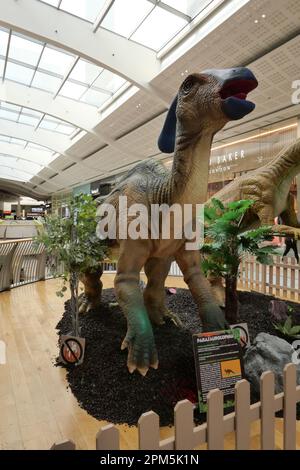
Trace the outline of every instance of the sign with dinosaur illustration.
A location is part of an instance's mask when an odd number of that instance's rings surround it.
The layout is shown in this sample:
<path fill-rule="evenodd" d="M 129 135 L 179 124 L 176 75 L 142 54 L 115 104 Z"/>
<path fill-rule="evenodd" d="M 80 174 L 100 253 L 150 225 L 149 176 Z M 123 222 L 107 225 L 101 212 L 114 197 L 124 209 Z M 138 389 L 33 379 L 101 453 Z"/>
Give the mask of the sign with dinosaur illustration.
<path fill-rule="evenodd" d="M 195 360 L 198 393 L 199 407 L 200 412 L 207 412 L 207 394 L 212 390 L 218 388 L 224 393 L 224 409 L 233 406 L 234 400 L 234 387 L 237 381 L 241 380 L 244 375 L 242 356 L 242 351 L 240 343 L 240 331 L 236 329 L 231 330 L 203 333 L 193 335 L 193 344 Z"/>

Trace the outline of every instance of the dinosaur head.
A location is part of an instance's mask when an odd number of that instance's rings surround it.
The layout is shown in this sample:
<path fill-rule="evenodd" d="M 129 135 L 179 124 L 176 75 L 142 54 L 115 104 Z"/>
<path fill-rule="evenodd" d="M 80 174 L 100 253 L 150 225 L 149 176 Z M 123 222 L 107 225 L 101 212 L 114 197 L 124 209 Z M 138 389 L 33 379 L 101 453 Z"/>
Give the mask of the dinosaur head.
<path fill-rule="evenodd" d="M 160 150 L 165 153 L 173 153 L 175 146 L 176 132 L 177 122 L 182 123 L 184 127 L 191 135 L 195 135 L 205 128 L 209 129 L 214 133 L 221 129 L 228 121 L 241 119 L 248 114 L 255 108 L 255 104 L 247 100 L 247 94 L 257 87 L 258 83 L 252 72 L 247 68 L 241 68 L 213 70 L 207 70 L 199 74 L 195 73 L 188 76 L 181 85 L 178 93 L 170 107 L 161 133 L 158 140 L 158 145 Z"/>

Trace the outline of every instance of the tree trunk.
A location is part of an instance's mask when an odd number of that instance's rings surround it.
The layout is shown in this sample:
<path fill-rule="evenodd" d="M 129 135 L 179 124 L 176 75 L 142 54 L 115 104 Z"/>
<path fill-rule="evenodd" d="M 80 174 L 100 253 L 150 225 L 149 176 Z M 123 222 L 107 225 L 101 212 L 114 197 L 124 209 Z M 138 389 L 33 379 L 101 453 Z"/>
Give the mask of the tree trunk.
<path fill-rule="evenodd" d="M 238 322 L 239 306 L 238 296 L 237 291 L 237 276 L 228 276 L 225 280 L 225 316 L 227 321 L 232 324 Z"/>

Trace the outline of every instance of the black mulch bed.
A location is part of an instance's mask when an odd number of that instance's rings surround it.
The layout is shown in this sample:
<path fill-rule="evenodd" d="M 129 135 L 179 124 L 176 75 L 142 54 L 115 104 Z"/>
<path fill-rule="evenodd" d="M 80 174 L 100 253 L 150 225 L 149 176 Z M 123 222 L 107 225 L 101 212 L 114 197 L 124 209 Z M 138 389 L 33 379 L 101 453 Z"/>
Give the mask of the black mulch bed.
<path fill-rule="evenodd" d="M 115 301 L 113 289 L 104 289 L 101 309 L 82 316 L 80 322 L 82 330 L 81 335 L 86 338 L 86 347 L 84 363 L 77 367 L 67 366 L 67 378 L 70 388 L 77 399 L 81 407 L 94 417 L 114 423 L 126 423 L 134 426 L 142 413 L 153 409 L 160 417 L 161 426 L 173 424 L 173 407 L 178 401 L 186 398 L 195 403 L 197 399 L 191 333 L 200 332 L 200 323 L 196 307 L 188 290 L 184 289 L 177 289 L 177 295 L 167 295 L 167 306 L 179 316 L 184 325 L 184 329 L 176 327 L 171 321 L 160 327 L 153 327 L 159 358 L 159 370 L 151 369 L 144 378 L 138 373 L 129 374 L 126 365 L 127 352 L 119 349 L 126 332 L 126 322 L 118 306 L 109 308 L 108 304 Z M 241 305 L 240 313 L 241 321 L 247 321 L 252 341 L 259 332 L 276 334 L 267 308 L 272 297 L 256 293 L 240 292 L 239 297 Z M 71 329 L 71 319 L 68 301 L 62 320 L 57 324 L 58 334 L 67 334 Z M 300 316 L 300 305 L 292 302 L 287 303 L 293 307 L 295 314 Z M 197 416 L 196 410 L 196 421 L 201 422 L 205 417 Z"/>

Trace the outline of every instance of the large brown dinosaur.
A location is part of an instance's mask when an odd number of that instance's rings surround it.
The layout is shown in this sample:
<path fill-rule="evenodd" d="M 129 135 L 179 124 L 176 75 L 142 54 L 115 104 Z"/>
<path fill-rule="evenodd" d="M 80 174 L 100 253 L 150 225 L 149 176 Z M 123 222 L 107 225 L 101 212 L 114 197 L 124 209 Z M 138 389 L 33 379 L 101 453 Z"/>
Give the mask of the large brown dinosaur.
<path fill-rule="evenodd" d="M 241 118 L 254 109 L 254 104 L 246 100 L 247 94 L 257 86 L 257 81 L 251 72 L 244 68 L 222 70 L 213 70 L 188 76 L 180 87 L 179 92 L 169 111 L 160 141 L 162 150 L 171 152 L 175 143 L 174 160 L 172 170 L 168 171 L 161 163 L 151 160 L 142 163 L 133 168 L 119 183 L 115 189 L 105 199 L 105 203 L 118 208 L 121 195 L 127 197 L 128 208 L 137 203 L 142 204 L 151 214 L 151 204 L 183 205 L 204 203 L 206 199 L 211 145 L 213 137 L 229 120 Z M 162 239 L 160 230 L 159 239 L 121 239 L 117 236 L 113 243 L 118 246 L 118 261 L 115 288 L 116 297 L 127 319 L 128 330 L 121 347 L 129 349 L 127 364 L 130 373 L 136 369 L 145 376 L 149 367 L 157 368 L 158 360 L 151 323 L 160 324 L 168 313 L 164 304 L 164 285 L 172 260 L 176 260 L 184 275 L 184 279 L 188 286 L 198 307 L 205 330 L 216 330 L 225 327 L 225 319 L 223 313 L 215 302 L 208 282 L 201 272 L 199 250 L 186 250 L 186 238 L 176 239 L 172 233 L 169 239 Z M 99 304 L 99 282 L 87 274 L 84 279 L 85 293 L 81 302 L 81 311 Z M 139 287 L 140 272 L 143 267 L 148 280 L 143 294 Z M 194 211 L 193 220 L 197 217 Z"/>
<path fill-rule="evenodd" d="M 273 159 L 265 165 L 247 173 L 237 178 L 216 193 L 213 197 L 225 203 L 246 199 L 254 201 L 253 205 L 244 218 L 241 224 L 241 231 L 252 229 L 262 225 L 273 226 L 274 235 L 291 236 L 300 240 L 300 225 L 298 221 L 294 206 L 294 199 L 290 192 L 291 183 L 295 176 L 300 173 L 300 138 L 295 143 L 284 149 Z M 219 305 L 223 306 L 225 301 L 225 292 L 222 283 L 222 279 L 211 277 L 210 281 L 213 289 L 214 295 Z M 274 225 L 274 219 L 279 215 L 284 223 L 280 225 Z M 207 204 L 212 200 L 210 199 Z"/>
<path fill-rule="evenodd" d="M 254 200 L 254 203 L 241 225 L 241 229 L 245 230 L 262 225 L 273 226 L 274 234 L 292 236 L 298 239 L 300 238 L 300 227 L 294 207 L 294 202 L 290 192 L 291 183 L 295 176 L 300 173 L 300 138 L 295 143 L 284 149 L 271 161 L 265 165 L 241 176 L 237 178 L 216 193 L 213 197 L 220 200 L 224 203 L 246 199 Z M 274 225 L 274 219 L 280 215 L 285 225 Z"/>

